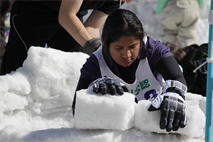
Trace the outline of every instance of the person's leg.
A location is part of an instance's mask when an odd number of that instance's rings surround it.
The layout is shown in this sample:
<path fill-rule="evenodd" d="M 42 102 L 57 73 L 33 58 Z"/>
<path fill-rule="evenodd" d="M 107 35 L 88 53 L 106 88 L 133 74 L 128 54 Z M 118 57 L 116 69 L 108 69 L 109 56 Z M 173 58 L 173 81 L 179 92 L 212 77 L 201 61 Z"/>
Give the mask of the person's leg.
<path fill-rule="evenodd" d="M 173 16 L 173 10 L 175 6 L 176 2 L 174 0 L 172 1 L 168 1 L 163 11 L 162 12 L 163 18 L 161 24 L 161 25 L 163 32 L 160 36 L 161 36 L 161 39 L 163 43 L 169 42 L 175 44 L 176 42 L 177 30 L 177 26 Z"/>
<path fill-rule="evenodd" d="M 197 44 L 196 39 L 197 36 L 196 31 L 196 27 L 197 21 L 199 17 L 199 6 L 197 1 L 191 0 L 189 5 L 190 6 L 186 8 L 184 14 L 184 19 L 181 23 L 179 27 L 178 34 L 178 42 L 177 42 L 180 47 L 185 47 L 193 44 Z"/>
<path fill-rule="evenodd" d="M 163 35 L 162 33 L 161 37 L 163 43 L 169 42 L 175 44 L 177 44 L 177 40 L 179 24 L 183 19 L 184 8 L 179 8 L 177 5 L 177 4 L 176 0 L 169 0 L 166 5 L 163 11 L 162 12 L 164 18 L 163 19 L 161 23 L 162 28 L 163 32 Z"/>
<path fill-rule="evenodd" d="M 16 1 L 13 5 L 11 12 L 11 17 L 10 21 L 11 25 L 10 33 L 8 42 L 6 46 L 6 50 L 4 55 L 2 68 L 2 72 L 1 74 L 3 75 L 12 71 L 14 71 L 18 68 L 22 66 L 23 62 L 26 58 L 28 49 L 32 46 L 37 46 L 44 47 L 45 45 L 52 36 L 60 27 L 59 23 L 58 22 L 58 18 L 57 13 L 55 14 L 47 8 L 42 6 L 35 2 L 31 1 Z"/>

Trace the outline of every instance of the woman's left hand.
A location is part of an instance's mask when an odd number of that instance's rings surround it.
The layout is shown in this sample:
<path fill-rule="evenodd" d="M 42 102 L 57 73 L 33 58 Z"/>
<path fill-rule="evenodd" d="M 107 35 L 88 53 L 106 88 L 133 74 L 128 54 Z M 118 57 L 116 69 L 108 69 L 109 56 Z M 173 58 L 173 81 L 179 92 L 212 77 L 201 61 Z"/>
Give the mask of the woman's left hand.
<path fill-rule="evenodd" d="M 154 100 L 153 101 L 151 106 L 149 107 L 148 111 L 154 111 L 160 109 L 161 113 L 160 124 L 160 129 L 166 129 L 167 132 L 173 131 L 177 131 L 179 128 L 184 128 L 186 125 L 187 120 L 186 115 L 186 106 L 185 102 L 181 96 L 176 93 L 171 92 L 167 92 L 159 96 Z M 160 106 L 159 108 L 155 106 Z"/>
<path fill-rule="evenodd" d="M 186 110 L 187 110 L 185 102 L 185 95 L 187 88 L 186 86 L 178 81 L 169 80 L 165 82 L 164 93 L 160 95 L 154 100 L 152 101 L 151 105 L 148 110 L 149 111 L 161 110 L 160 127 L 162 129 L 166 129 L 167 132 L 174 131 L 176 131 L 180 128 L 178 127 L 183 128 L 186 126 L 187 120 Z"/>

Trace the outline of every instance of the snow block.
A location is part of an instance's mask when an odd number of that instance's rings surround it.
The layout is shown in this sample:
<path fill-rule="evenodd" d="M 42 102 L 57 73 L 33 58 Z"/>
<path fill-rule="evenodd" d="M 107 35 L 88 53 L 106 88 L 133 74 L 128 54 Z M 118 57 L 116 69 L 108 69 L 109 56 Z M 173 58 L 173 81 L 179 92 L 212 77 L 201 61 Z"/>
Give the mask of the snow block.
<path fill-rule="evenodd" d="M 186 101 L 187 111 L 187 123 L 186 127 L 182 128 L 179 128 L 178 131 L 171 131 L 170 133 L 177 133 L 183 135 L 185 135 L 190 138 L 200 138 L 204 137 L 205 121 L 205 116 L 202 110 L 200 109 L 198 101 L 190 100 L 192 101 Z M 135 128 L 140 130 L 143 131 L 151 132 L 164 133 L 169 133 L 165 130 L 160 129 L 159 125 L 160 119 L 160 111 L 151 111 L 153 112 L 148 111 L 148 109 L 151 104 L 151 102 L 146 100 L 142 100 L 136 105 L 135 116 Z"/>
<path fill-rule="evenodd" d="M 109 95 L 94 94 L 92 90 L 88 89 L 77 91 L 74 121 L 74 127 L 80 129 L 109 129 L 122 130 L 126 130 L 132 128 L 134 125 L 135 101 L 135 96 L 129 93 L 125 93 L 121 96 L 113 95 L 115 96 Z"/>

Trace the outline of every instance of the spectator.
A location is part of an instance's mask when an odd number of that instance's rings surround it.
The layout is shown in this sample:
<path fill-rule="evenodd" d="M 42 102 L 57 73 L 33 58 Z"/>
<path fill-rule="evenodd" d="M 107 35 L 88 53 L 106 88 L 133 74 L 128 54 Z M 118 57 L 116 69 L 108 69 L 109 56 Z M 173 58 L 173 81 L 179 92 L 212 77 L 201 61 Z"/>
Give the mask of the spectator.
<path fill-rule="evenodd" d="M 161 35 L 162 42 L 164 43 L 169 42 L 174 44 L 182 48 L 183 48 L 192 44 L 196 44 L 196 36 L 197 38 L 196 31 L 196 24 L 199 17 L 199 8 L 203 7 L 204 3 L 204 0 L 158 0 L 157 7 L 155 11 L 156 15 L 162 13 L 163 19 L 161 24 L 163 31 L 163 35 Z"/>
<path fill-rule="evenodd" d="M 6 50 L 4 55 L 2 69 L 2 76 L 13 71 L 22 66 L 23 62 L 27 56 L 27 50 L 32 46 L 38 46 L 45 47 L 46 43 L 49 47 L 53 48 L 68 52 L 77 52 L 81 51 L 90 55 L 90 54 L 100 46 L 101 42 L 99 38 L 99 30 L 110 12 L 120 7 L 120 1 L 108 0 L 97 0 L 93 1 L 81 0 L 58 0 L 54 1 L 44 0 L 38 0 L 22 1 L 16 0 L 13 5 L 11 11 L 11 28 L 8 42 L 6 46 Z M 86 21 L 87 22 L 83 22 L 83 18 L 87 13 L 89 9 L 93 9 L 92 13 Z M 126 0 L 127 4 L 133 0 Z"/>

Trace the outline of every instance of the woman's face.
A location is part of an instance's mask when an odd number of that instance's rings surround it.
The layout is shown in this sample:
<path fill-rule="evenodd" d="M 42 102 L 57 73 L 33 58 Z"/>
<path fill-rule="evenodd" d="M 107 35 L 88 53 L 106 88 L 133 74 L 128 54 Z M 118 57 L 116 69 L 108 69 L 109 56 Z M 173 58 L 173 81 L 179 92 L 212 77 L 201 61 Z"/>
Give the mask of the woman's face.
<path fill-rule="evenodd" d="M 138 55 L 140 48 L 140 40 L 135 40 L 133 36 L 121 36 L 117 41 L 110 43 L 109 48 L 110 53 L 114 61 L 118 64 L 124 67 L 127 67 L 131 65 L 136 59 Z"/>

